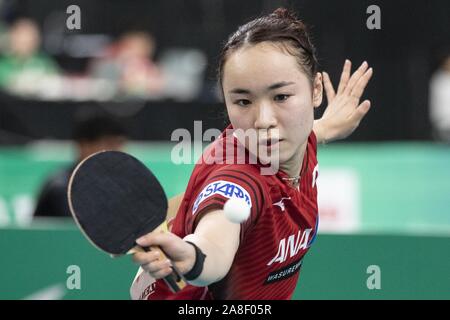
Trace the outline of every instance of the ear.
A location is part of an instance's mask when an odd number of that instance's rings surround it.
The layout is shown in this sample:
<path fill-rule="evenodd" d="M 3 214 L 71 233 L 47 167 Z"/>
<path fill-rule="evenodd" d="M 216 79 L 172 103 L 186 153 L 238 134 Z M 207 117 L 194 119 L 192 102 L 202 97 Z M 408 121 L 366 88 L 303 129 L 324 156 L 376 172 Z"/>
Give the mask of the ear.
<path fill-rule="evenodd" d="M 323 88 L 322 75 L 321 73 L 317 73 L 314 80 L 313 87 L 313 104 L 315 108 L 319 107 L 321 105 L 323 96 Z"/>

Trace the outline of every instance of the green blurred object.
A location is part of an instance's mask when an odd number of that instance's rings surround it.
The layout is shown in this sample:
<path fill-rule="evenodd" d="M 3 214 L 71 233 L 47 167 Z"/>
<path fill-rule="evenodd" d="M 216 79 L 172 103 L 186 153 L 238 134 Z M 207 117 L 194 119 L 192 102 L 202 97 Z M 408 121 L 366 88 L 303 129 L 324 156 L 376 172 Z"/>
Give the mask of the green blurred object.
<path fill-rule="evenodd" d="M 385 235 L 319 235 L 317 240 L 304 260 L 298 285 L 293 298 L 298 299 L 450 299 L 450 260 L 448 254 L 450 250 L 450 237 L 401 236 Z M 44 298 L 49 299 L 130 299 L 129 289 L 137 269 L 128 256 L 112 259 L 106 254 L 95 249 L 74 226 L 69 227 L 65 225 L 60 229 L 32 229 L 28 230 L 14 229 L 0 230 L 0 252 L 2 252 L 2 271 L 0 275 L 0 299 Z M 381 289 L 368 290 L 367 279 L 372 275 L 367 273 L 367 268 L 374 265 L 379 267 Z M 73 287 L 73 277 L 79 275 L 79 289 Z"/>
<path fill-rule="evenodd" d="M 360 201 L 360 221 L 357 231 L 368 232 L 400 232 L 450 235 L 450 147 L 446 145 L 427 143 L 380 143 L 378 144 L 333 144 L 319 147 L 318 155 L 321 171 L 331 169 L 349 169 L 357 175 L 359 183 Z M 0 148 L 0 226 L 15 225 L 26 225 L 30 219 L 30 214 L 41 185 L 48 175 L 58 169 L 71 163 L 73 151 L 70 144 L 60 145 L 43 144 L 28 148 Z M 161 182 L 169 197 L 184 191 L 195 164 L 174 164 L 171 160 L 171 154 L 174 143 L 133 143 L 128 146 L 127 150 L 149 166 Z"/>
<path fill-rule="evenodd" d="M 319 235 L 317 239 L 304 261 L 301 277 L 293 299 L 450 299 L 450 237 L 444 237 L 384 235 L 358 235 Z M 379 267 L 380 283 L 380 289 L 369 289 L 366 282 L 373 283 L 370 278 L 374 273 L 370 266 Z"/>
<path fill-rule="evenodd" d="M 304 262 L 298 286 L 293 299 L 450 299 L 450 148 L 446 145 L 415 143 L 382 143 L 376 144 L 333 144 L 319 147 L 320 171 L 338 168 L 351 169 L 356 173 L 359 181 L 361 221 L 358 231 L 351 235 L 329 235 L 320 233 Z M 51 299 L 129 299 L 129 289 L 137 268 L 128 257 L 113 259 L 91 246 L 78 230 L 70 219 L 56 221 L 42 219 L 30 225 L 30 211 L 41 184 L 47 175 L 64 166 L 71 164 L 73 152 L 71 144 L 41 144 L 26 148 L 0 148 L 0 225 L 7 226 L 0 230 L 0 249 L 2 253 L 0 280 L 0 299 L 46 298 Z M 126 149 L 149 166 L 161 182 L 169 197 L 184 191 L 193 168 L 194 164 L 175 165 L 171 160 L 172 143 L 139 144 L 134 142 Z M 370 267 L 379 268 L 381 289 L 368 289 L 367 282 L 371 275 Z M 79 268 L 81 289 L 68 290 L 76 268 Z"/>

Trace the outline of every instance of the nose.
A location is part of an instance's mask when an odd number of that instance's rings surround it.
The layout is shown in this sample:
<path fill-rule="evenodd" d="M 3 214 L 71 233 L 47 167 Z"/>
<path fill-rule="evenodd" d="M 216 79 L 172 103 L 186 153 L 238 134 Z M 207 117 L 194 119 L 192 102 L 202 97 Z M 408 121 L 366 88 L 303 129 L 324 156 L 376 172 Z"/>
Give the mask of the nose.
<path fill-rule="evenodd" d="M 255 129 L 269 129 L 274 127 L 278 124 L 277 123 L 275 112 L 272 105 L 271 104 L 266 102 L 261 102 L 256 109 L 257 115 L 256 113 L 255 125 Z"/>

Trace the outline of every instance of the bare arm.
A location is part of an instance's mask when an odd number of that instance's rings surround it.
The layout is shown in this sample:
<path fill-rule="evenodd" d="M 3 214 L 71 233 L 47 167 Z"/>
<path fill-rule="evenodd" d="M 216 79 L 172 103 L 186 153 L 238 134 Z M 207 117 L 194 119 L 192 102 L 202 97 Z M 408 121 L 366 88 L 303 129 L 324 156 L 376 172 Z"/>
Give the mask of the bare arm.
<path fill-rule="evenodd" d="M 194 234 L 189 235 L 183 240 L 172 233 L 152 232 L 137 240 L 137 243 L 142 246 L 160 245 L 172 261 L 162 260 L 156 252 L 140 252 L 134 254 L 133 259 L 137 263 L 152 276 L 156 279 L 163 278 L 172 272 L 171 263 L 175 264 L 182 274 L 188 273 L 194 265 L 195 261 L 195 250 L 193 246 L 185 241 L 187 240 L 196 244 L 206 256 L 204 263 L 203 270 L 198 278 L 190 281 L 191 284 L 199 286 L 205 286 L 220 280 L 228 273 L 239 245 L 240 225 L 232 223 L 225 218 L 222 210 L 214 210 L 205 214 L 199 222 Z"/>
<path fill-rule="evenodd" d="M 209 213 L 201 219 L 196 229 L 194 234 L 189 235 L 184 239 L 195 243 L 201 249 L 206 256 L 203 271 L 198 278 L 189 282 L 194 285 L 203 286 L 219 281 L 227 274 L 230 269 L 239 245 L 240 228 L 240 224 L 236 224 L 229 221 L 225 216 L 222 210 L 217 210 Z"/>

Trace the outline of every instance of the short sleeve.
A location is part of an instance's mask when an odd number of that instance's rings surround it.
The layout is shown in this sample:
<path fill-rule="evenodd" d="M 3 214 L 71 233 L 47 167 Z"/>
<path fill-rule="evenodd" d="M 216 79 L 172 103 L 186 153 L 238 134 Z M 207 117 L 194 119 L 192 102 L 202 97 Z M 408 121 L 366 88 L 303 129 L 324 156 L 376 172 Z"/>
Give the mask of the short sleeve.
<path fill-rule="evenodd" d="M 241 242 L 246 232 L 256 223 L 262 211 L 264 199 L 263 187 L 258 175 L 249 170 L 243 170 L 246 168 L 233 165 L 218 169 L 212 172 L 193 195 L 185 221 L 188 233 L 193 233 L 198 222 L 202 215 L 212 209 L 222 209 L 226 201 L 232 198 L 244 199 L 250 208 L 250 215 L 248 219 L 241 224 Z"/>

